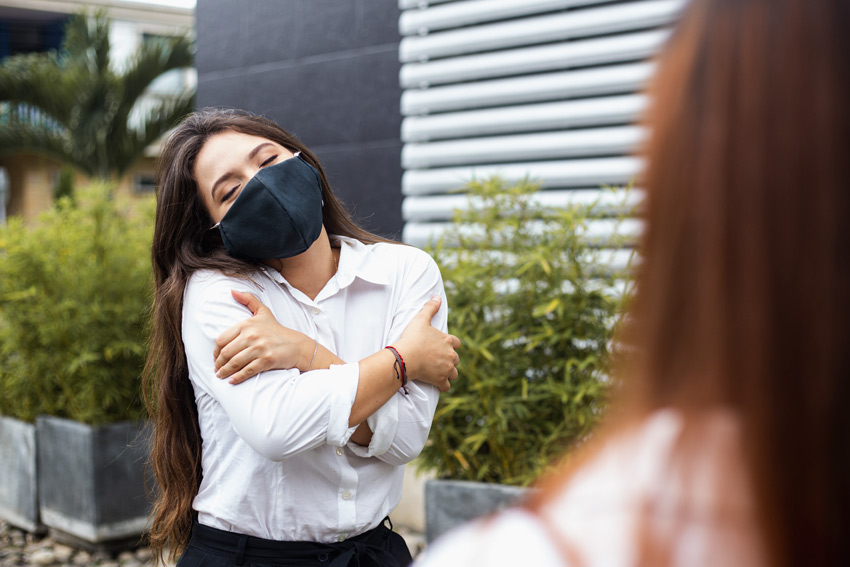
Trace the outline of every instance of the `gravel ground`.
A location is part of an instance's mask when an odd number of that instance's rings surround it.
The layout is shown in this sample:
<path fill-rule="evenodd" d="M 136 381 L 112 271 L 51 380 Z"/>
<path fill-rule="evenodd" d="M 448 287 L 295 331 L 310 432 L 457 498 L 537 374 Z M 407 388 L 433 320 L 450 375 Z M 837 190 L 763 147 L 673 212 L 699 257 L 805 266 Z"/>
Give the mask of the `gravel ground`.
<path fill-rule="evenodd" d="M 48 536 L 36 536 L 15 528 L 0 520 L 0 567 L 38 566 L 43 567 L 71 566 L 78 567 L 94 566 L 101 567 L 132 567 L 153 566 L 151 550 L 146 546 L 134 550 L 111 553 L 101 552 L 90 553 L 58 543 Z M 423 534 L 397 527 L 398 532 L 405 538 L 415 557 L 425 546 Z"/>
<path fill-rule="evenodd" d="M 15 528 L 0 520 L 0 567 L 39 566 L 43 567 L 66 566 L 132 567 L 153 566 L 150 548 L 143 547 L 130 551 L 123 551 L 114 553 L 96 552 L 92 553 L 76 549 L 56 542 L 48 536 L 37 536 Z"/>

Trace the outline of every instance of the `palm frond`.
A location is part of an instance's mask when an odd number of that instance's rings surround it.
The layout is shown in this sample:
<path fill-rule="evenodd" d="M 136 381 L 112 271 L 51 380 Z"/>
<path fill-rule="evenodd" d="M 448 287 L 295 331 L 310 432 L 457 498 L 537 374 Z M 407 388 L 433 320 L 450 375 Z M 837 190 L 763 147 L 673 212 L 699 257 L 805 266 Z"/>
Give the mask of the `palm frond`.
<path fill-rule="evenodd" d="M 181 119 L 194 110 L 194 92 L 188 92 L 179 97 L 166 99 L 154 105 L 146 111 L 138 126 L 130 128 L 124 135 L 113 140 L 113 144 L 115 171 L 120 175 L 126 172 L 143 154 L 145 149 L 159 139 L 178 123 Z"/>
<path fill-rule="evenodd" d="M 143 154 L 144 149 L 166 132 L 181 117 L 193 109 L 191 92 L 143 109 L 137 105 L 151 103 L 144 95 L 156 78 L 171 70 L 191 66 L 193 57 L 193 41 L 187 37 L 156 40 L 144 44 L 121 74 L 109 68 L 109 20 L 102 10 L 90 15 L 84 12 L 73 15 L 68 21 L 60 51 L 9 57 L 0 66 L 0 104 L 0 140 L 3 144 L 1 152 L 36 151 L 70 163 L 90 175 L 105 178 L 122 174 Z M 139 120 L 130 120 L 133 113 L 140 114 Z"/>
<path fill-rule="evenodd" d="M 89 175 L 93 173 L 74 151 L 73 143 L 60 131 L 44 129 L 25 123 L 6 125 L 0 129 L 0 156 L 27 152 L 51 158 L 61 163 L 71 165 Z"/>
<path fill-rule="evenodd" d="M 109 68 L 109 18 L 103 9 L 94 11 L 90 16 L 86 11 L 77 12 L 70 17 L 65 28 L 65 35 L 61 48 L 61 58 L 63 63 L 71 65 L 85 65 L 90 73 L 101 75 L 107 72 Z"/>
<path fill-rule="evenodd" d="M 16 103 L 23 103 L 39 109 L 64 125 L 70 125 L 72 105 L 68 102 L 80 97 L 85 91 L 81 75 L 73 71 L 69 72 L 60 67 L 54 54 L 24 54 L 7 57 L 0 67 L 0 100 Z"/>
<path fill-rule="evenodd" d="M 162 75 L 175 69 L 190 67 L 193 62 L 193 42 L 185 36 L 179 38 L 163 38 L 154 40 L 144 44 L 132 59 L 127 69 L 122 75 L 122 87 L 120 100 L 116 112 L 116 122 L 124 125 L 133 108 L 153 82 Z"/>

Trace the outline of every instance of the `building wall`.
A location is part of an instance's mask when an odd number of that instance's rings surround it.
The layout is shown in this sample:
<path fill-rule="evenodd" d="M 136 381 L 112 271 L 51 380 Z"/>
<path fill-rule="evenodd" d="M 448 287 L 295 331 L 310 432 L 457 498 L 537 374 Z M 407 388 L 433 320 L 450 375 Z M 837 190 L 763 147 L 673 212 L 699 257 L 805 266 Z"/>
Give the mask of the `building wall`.
<path fill-rule="evenodd" d="M 235 107 L 266 115 L 299 137 L 322 161 L 334 190 L 354 212 L 355 217 L 367 227 L 387 237 L 401 235 L 401 181 L 400 100 L 398 48 L 398 0 L 256 0 L 246 3 L 223 0 L 199 0 L 196 8 L 197 34 L 198 105 Z"/>
<path fill-rule="evenodd" d="M 13 156 L 0 157 L 0 167 L 6 168 L 9 180 L 9 192 L 6 212 L 8 216 L 20 216 L 28 223 L 33 223 L 40 213 L 48 209 L 53 205 L 56 180 L 62 167 L 60 163 L 42 156 L 31 154 L 20 154 Z M 149 179 L 153 177 L 155 160 L 149 157 L 143 157 L 116 183 L 116 194 L 130 199 L 154 199 L 154 193 L 149 187 L 141 191 L 136 182 L 139 176 Z M 90 181 L 86 176 L 78 173 L 74 182 L 76 190 L 85 187 Z"/>
<path fill-rule="evenodd" d="M 152 186 L 150 183 L 140 186 L 139 183 L 142 179 L 149 182 L 153 179 L 155 172 L 155 158 L 145 157 L 137 161 L 119 181 L 116 190 L 118 194 L 140 199 L 153 198 L 155 194 Z"/>
<path fill-rule="evenodd" d="M 7 215 L 21 216 L 30 221 L 34 220 L 38 213 L 50 207 L 53 202 L 53 180 L 60 167 L 56 162 L 45 157 L 28 154 L 22 154 L 14 156 L 8 156 L 0 159 L 0 167 L 5 167 L 9 177 L 9 192 L 6 210 Z"/>

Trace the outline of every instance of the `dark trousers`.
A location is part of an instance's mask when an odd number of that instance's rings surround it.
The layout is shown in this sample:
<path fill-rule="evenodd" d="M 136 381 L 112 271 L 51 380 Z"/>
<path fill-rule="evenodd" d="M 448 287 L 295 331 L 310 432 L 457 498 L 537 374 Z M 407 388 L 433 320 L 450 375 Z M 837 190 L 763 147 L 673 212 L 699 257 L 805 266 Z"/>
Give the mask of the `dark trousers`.
<path fill-rule="evenodd" d="M 365 533 L 339 543 L 328 544 L 309 542 L 274 541 L 220 530 L 195 523 L 189 544 L 177 563 L 177 567 L 223 567 L 236 566 L 257 567 L 264 566 L 287 567 L 406 567 L 413 561 L 403 538 L 385 525 L 386 522 Z"/>

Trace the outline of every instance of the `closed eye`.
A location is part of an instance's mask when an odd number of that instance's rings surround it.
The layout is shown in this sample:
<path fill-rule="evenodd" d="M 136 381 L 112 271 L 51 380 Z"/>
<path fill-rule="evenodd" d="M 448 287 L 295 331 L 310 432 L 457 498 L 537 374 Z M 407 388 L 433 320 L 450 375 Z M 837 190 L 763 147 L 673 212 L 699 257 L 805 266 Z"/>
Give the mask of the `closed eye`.
<path fill-rule="evenodd" d="M 223 203 L 230 199 L 239 187 L 239 184 L 229 191 L 221 198 L 221 202 Z M 270 157 L 260 164 L 260 168 L 265 167 L 273 163 L 279 156 L 277 154 L 270 156 Z"/>
<path fill-rule="evenodd" d="M 239 186 L 238 185 L 234 187 L 223 196 L 221 200 L 222 203 L 226 202 L 235 192 L 237 190 Z"/>

